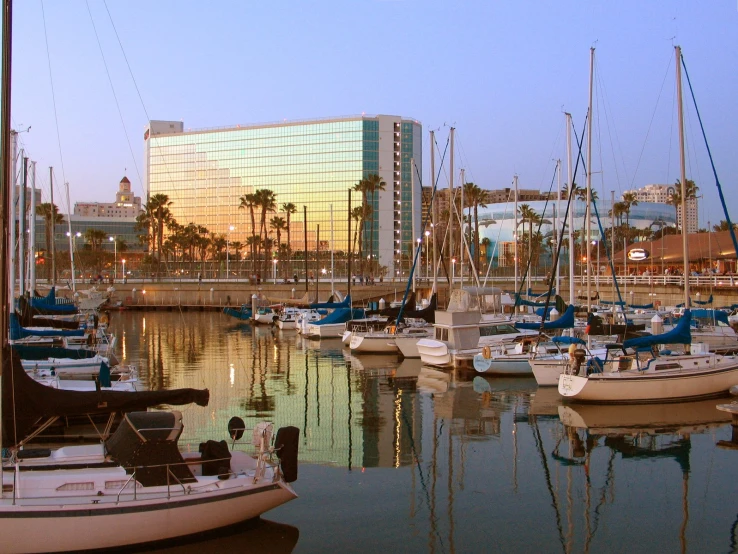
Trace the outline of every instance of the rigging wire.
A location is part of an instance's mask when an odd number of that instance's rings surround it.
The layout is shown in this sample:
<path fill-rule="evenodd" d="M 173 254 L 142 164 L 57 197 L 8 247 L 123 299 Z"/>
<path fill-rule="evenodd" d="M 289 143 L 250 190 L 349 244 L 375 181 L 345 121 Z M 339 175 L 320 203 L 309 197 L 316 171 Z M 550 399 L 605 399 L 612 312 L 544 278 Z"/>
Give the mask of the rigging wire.
<path fill-rule="evenodd" d="M 53 82 L 53 78 L 47 29 L 46 22 L 44 4 L 43 0 L 41 2 L 43 24 L 49 74 L 55 123 L 60 160 L 62 172 L 62 179 L 64 183 L 66 180 L 64 162 L 59 126 L 57 107 L 55 97 L 55 90 Z"/>
<path fill-rule="evenodd" d="M 135 156 L 132 147 L 123 116 L 116 92 L 114 87 L 109 69 L 99 37 L 89 4 L 89 0 L 86 0 L 86 5 L 96 39 L 100 52 L 106 72 L 111 89 L 121 121 L 126 139 L 132 158 L 136 172 L 140 182 L 142 182 L 141 176 Z"/>

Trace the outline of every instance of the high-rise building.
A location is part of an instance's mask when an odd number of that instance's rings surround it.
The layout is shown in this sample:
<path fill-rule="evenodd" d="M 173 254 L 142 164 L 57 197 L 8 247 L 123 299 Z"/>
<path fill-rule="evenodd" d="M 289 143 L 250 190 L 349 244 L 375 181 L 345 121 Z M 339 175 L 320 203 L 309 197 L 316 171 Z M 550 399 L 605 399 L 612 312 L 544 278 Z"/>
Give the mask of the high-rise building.
<path fill-rule="evenodd" d="M 420 217 L 413 218 L 413 209 L 420 212 L 421 196 L 419 181 L 412 176 L 422 175 L 422 128 L 419 122 L 397 116 L 359 116 L 186 131 L 182 122 L 151 121 L 145 131 L 145 186 L 150 195 L 165 194 L 171 203 L 169 209 L 178 223 L 203 225 L 211 232 L 245 244 L 261 233 L 262 208 L 256 205 L 253 225 L 248 195 L 267 188 L 274 193 L 274 209 L 266 211 L 267 235 L 276 240 L 276 232 L 269 227 L 274 216 L 290 221 L 289 244 L 291 252 L 302 252 L 307 241 L 307 250 L 315 252 L 319 232 L 321 252 L 331 251 L 344 256 L 349 246 L 348 225 L 348 190 L 372 173 L 379 175 L 385 184 L 384 189 L 368 194 L 367 203 L 373 209 L 364 223 L 361 250 L 364 257 L 372 255 L 393 276 L 401 275 L 409 267 L 414 242 L 420 231 Z M 353 191 L 351 202 L 353 208 L 361 206 L 363 194 Z M 304 232 L 304 206 L 307 214 L 307 237 Z M 287 232 L 280 232 L 283 245 L 287 243 Z M 297 210 L 289 213 L 285 205 L 291 205 Z M 352 235 L 356 232 L 356 222 L 352 220 Z"/>
<path fill-rule="evenodd" d="M 675 191 L 675 185 L 649 184 L 637 189 L 626 191 L 635 194 L 636 198 L 639 202 L 648 202 L 669 204 Z M 686 204 L 686 227 L 687 233 L 697 233 L 699 228 L 698 211 L 698 198 L 688 198 Z M 681 226 L 682 211 L 681 206 L 677 206 L 676 210 L 677 220 Z"/>

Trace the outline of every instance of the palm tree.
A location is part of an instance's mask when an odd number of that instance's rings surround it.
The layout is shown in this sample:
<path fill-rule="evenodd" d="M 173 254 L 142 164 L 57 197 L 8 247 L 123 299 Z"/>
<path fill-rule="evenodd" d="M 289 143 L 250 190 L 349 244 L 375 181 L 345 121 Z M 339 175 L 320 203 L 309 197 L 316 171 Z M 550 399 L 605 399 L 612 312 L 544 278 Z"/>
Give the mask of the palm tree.
<path fill-rule="evenodd" d="M 161 256 L 165 226 L 171 223 L 174 219 L 170 209 L 173 202 L 170 201 L 168 195 L 159 193 L 150 197 L 149 201 L 144 207 L 144 212 L 136 219 L 140 228 L 148 229 L 149 243 L 152 247 L 152 254 L 156 259 L 158 265 Z"/>
<path fill-rule="evenodd" d="M 281 235 L 282 231 L 287 229 L 286 222 L 284 218 L 277 216 L 273 216 L 270 221 L 270 228 L 276 232 L 276 245 L 278 250 L 281 245 Z"/>
<path fill-rule="evenodd" d="M 263 244 L 266 244 L 266 237 L 268 237 L 267 226 L 267 213 L 276 211 L 276 196 L 274 192 L 269 189 L 260 189 L 255 192 L 257 199 L 257 206 L 261 208 L 260 223 L 260 232 L 265 239 Z"/>
<path fill-rule="evenodd" d="M 357 242 L 357 237 L 361 237 L 363 235 L 364 223 L 367 217 L 371 214 L 372 207 L 366 204 L 361 205 L 353 208 L 351 212 L 351 216 L 357 223 L 356 230 L 354 236 L 353 245 L 351 249 L 353 251 Z M 359 238 L 358 243 L 358 254 L 360 262 L 359 273 L 363 275 L 364 266 L 362 242 Z"/>
<path fill-rule="evenodd" d="M 386 182 L 377 174 L 369 174 L 364 181 L 366 182 L 367 193 L 372 195 L 372 204 L 374 204 L 374 197 L 376 192 L 382 191 L 386 190 Z M 374 245 L 373 241 L 375 221 L 374 220 L 374 210 L 372 210 L 371 214 L 370 243 L 370 272 L 374 274 Z"/>
<path fill-rule="evenodd" d="M 518 210 L 521 217 L 520 223 L 528 222 L 529 226 L 528 256 L 529 260 L 531 260 L 531 267 L 533 267 L 532 261 L 533 259 L 533 253 L 532 249 L 533 245 L 533 224 L 540 224 L 542 220 L 541 216 L 536 213 L 528 204 L 522 204 L 518 206 Z"/>
<path fill-rule="evenodd" d="M 721 220 L 719 224 L 717 224 L 713 225 L 713 231 L 717 232 L 730 230 L 730 226 L 726 220 Z M 734 230 L 738 229 L 738 224 L 734 223 L 733 224 L 733 228 Z"/>
<path fill-rule="evenodd" d="M 251 250 L 252 264 L 255 264 L 255 247 L 256 242 L 254 238 L 256 236 L 255 209 L 257 205 L 257 197 L 256 193 L 249 193 L 240 197 L 239 209 L 244 209 L 248 208 L 249 210 L 251 222 L 251 241 L 246 242 L 250 244 Z"/>
<path fill-rule="evenodd" d="M 681 182 L 678 178 L 674 186 L 674 191 L 667 202 L 675 207 L 676 217 L 676 226 L 677 230 L 683 232 L 683 229 L 680 228 L 680 224 L 679 211 L 682 204 Z M 689 203 L 691 199 L 696 198 L 699 187 L 695 184 L 693 180 L 687 179 L 685 183 L 685 203 Z"/>
<path fill-rule="evenodd" d="M 464 194 L 465 202 L 469 207 L 470 212 L 469 217 L 470 221 L 473 225 L 474 252 L 475 258 L 475 268 L 479 273 L 480 249 L 479 229 L 478 208 L 487 208 L 488 195 L 487 191 L 482 189 L 472 182 L 464 184 Z M 473 208 L 473 221 L 471 217 Z"/>
<path fill-rule="evenodd" d="M 107 237 L 107 233 L 99 229 L 90 228 L 85 231 L 84 235 L 85 241 L 89 244 L 92 251 L 95 251 L 99 250 L 103 242 Z"/>
<path fill-rule="evenodd" d="M 639 205 L 636 194 L 632 192 L 627 192 L 622 195 L 623 210 L 626 216 L 626 226 L 630 228 L 629 221 L 629 217 L 631 206 Z"/>
<path fill-rule="evenodd" d="M 480 247 L 482 247 L 484 252 L 483 258 L 485 262 L 485 263 L 489 263 L 489 248 L 491 244 L 491 240 L 487 237 L 484 238 L 480 240 Z"/>
<path fill-rule="evenodd" d="M 286 215 L 287 244 L 288 252 L 291 251 L 291 215 L 297 212 L 297 206 L 293 203 L 283 203 L 282 206 L 282 210 Z"/>
<path fill-rule="evenodd" d="M 60 214 L 56 205 L 49 203 L 43 203 L 36 206 L 36 215 L 39 215 L 43 217 L 45 222 L 45 234 L 46 256 L 50 256 L 52 245 L 52 237 L 54 233 L 55 226 L 58 224 L 63 224 L 65 221 L 63 215 Z M 56 282 L 56 275 L 53 275 L 53 281 Z M 48 272 L 50 269 L 46 273 L 48 278 Z"/>

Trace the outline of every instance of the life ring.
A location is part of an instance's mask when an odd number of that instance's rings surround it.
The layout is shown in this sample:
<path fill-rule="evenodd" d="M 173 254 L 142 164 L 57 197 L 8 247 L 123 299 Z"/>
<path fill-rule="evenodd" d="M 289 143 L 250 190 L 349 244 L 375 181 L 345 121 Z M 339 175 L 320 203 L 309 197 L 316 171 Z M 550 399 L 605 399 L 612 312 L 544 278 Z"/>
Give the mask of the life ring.
<path fill-rule="evenodd" d="M 482 350 L 482 354 L 484 359 L 490 359 L 491 357 L 491 350 L 489 346 L 484 346 Z"/>

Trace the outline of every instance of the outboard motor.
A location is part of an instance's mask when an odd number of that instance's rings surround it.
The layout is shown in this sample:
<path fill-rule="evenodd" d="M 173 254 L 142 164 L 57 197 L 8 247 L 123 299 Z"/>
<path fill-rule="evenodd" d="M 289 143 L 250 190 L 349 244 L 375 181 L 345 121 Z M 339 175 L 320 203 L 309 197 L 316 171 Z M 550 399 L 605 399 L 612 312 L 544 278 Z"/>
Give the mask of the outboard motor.
<path fill-rule="evenodd" d="M 290 483 L 297 480 L 298 472 L 298 452 L 299 428 L 292 426 L 280 428 L 277 433 L 275 441 L 275 448 L 280 461 L 283 476 L 286 482 Z"/>

